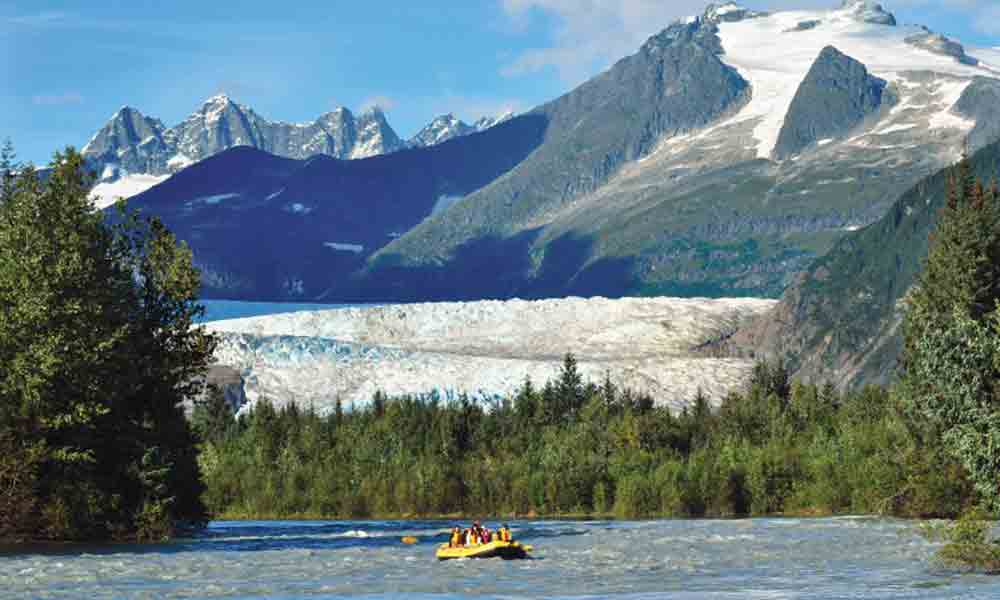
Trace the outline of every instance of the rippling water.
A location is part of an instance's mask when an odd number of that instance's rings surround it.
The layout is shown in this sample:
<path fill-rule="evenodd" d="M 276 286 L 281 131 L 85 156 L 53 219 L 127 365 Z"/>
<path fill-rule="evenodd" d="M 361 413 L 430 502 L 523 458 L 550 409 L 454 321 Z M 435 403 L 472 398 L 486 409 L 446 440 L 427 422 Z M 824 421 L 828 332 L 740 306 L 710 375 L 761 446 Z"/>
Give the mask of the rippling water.
<path fill-rule="evenodd" d="M 535 546 L 535 559 L 522 561 L 476 560 L 438 562 L 434 558 L 434 547 L 445 538 L 448 522 L 215 522 L 200 536 L 163 545 L 44 549 L 0 554 L 0 598 L 328 598 L 356 596 L 375 598 L 459 598 L 472 596 L 503 598 L 679 598 L 683 599 L 756 598 L 1000 598 L 1000 579 L 947 572 L 933 565 L 934 546 L 920 537 L 913 522 L 863 518 L 832 519 L 694 520 L 639 522 L 513 522 L 516 537 Z M 409 547 L 399 542 L 401 535 L 416 535 L 420 543 Z"/>

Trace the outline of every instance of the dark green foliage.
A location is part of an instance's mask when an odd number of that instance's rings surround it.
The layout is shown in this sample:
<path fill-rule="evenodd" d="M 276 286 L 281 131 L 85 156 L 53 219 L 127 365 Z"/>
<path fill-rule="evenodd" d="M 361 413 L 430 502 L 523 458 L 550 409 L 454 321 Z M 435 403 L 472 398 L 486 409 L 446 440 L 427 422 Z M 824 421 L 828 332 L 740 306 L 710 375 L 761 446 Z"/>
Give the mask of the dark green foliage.
<path fill-rule="evenodd" d="M 972 510 L 963 514 L 961 518 L 952 523 L 936 527 L 929 527 L 925 533 L 926 537 L 936 540 L 943 539 L 946 543 L 938 552 L 937 558 L 945 567 L 956 568 L 990 574 L 1000 574 L 1000 544 L 994 539 L 990 539 L 990 533 L 993 527 L 993 522 L 987 514 L 980 510 Z"/>
<path fill-rule="evenodd" d="M 842 397 L 829 388 L 788 383 L 787 372 L 779 365 L 759 365 L 746 392 L 727 396 L 716 411 L 702 393 L 679 416 L 653 404 L 651 399 L 617 387 L 607 379 L 600 387 L 581 382 L 574 358 L 567 356 L 562 373 L 539 391 L 529 379 L 511 402 L 499 401 L 487 410 L 463 397 L 445 404 L 433 398 L 386 398 L 365 408 L 322 416 L 292 407 L 276 410 L 266 401 L 203 448 L 202 461 L 208 486 L 207 503 L 215 514 L 249 517 L 316 516 L 358 517 L 451 514 L 601 514 L 632 518 L 652 516 L 722 516 L 783 513 L 876 513 L 909 516 L 954 515 L 973 497 L 961 468 L 930 439 L 920 438 L 919 427 L 886 391 L 873 387 Z"/>
<path fill-rule="evenodd" d="M 940 433 L 949 449 L 962 461 L 977 489 L 993 510 L 1000 509 L 1000 387 L 1000 340 L 998 336 L 1000 289 L 1000 199 L 995 187 L 986 190 L 974 177 L 968 160 L 963 160 L 949 179 L 948 200 L 941 212 L 928 254 L 925 267 L 908 299 L 904 329 L 903 374 L 901 388 L 913 411 L 926 419 Z"/>
<path fill-rule="evenodd" d="M 0 537 L 68 539 L 159 539 L 168 535 L 178 521 L 201 522 L 205 517 L 194 439 L 179 403 L 191 396 L 212 352 L 213 339 L 192 326 L 201 309 L 196 303 L 199 275 L 192 266 L 190 252 L 156 221 L 146 222 L 127 214 L 115 228 L 107 226 L 88 200 L 90 182 L 79 154 L 70 149 L 55 156 L 53 170 L 44 184 L 30 167 L 9 180 L 0 209 L 0 449 L 5 461 L 0 467 L 0 488 L 11 491 L 1 499 L 4 515 L 19 514 L 18 520 L 0 519 Z"/>

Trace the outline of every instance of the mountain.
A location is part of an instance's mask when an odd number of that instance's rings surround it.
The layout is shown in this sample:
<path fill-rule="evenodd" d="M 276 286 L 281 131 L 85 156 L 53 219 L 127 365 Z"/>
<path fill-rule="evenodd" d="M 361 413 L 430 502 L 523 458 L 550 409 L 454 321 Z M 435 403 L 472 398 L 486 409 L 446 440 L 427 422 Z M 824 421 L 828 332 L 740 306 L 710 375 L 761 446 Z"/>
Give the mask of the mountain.
<path fill-rule="evenodd" d="M 999 137 L 1000 54 L 926 43 L 927 29 L 901 25 L 877 3 L 852 1 L 835 10 L 758 13 L 732 3 L 709 6 L 702 15 L 675 22 L 610 68 L 562 96 L 492 128 L 423 147 L 470 127 L 450 115 L 436 120 L 408 150 L 348 163 L 319 161 L 339 175 L 320 176 L 311 168 L 281 177 L 309 178 L 295 204 L 329 208 L 308 214 L 308 234 L 286 216 L 287 198 L 267 199 L 283 187 L 283 179 L 244 192 L 235 158 L 197 163 L 137 199 L 148 212 L 167 214 L 205 262 L 207 289 L 213 297 L 320 299 L 330 301 L 415 301 L 579 295 L 780 296 L 796 277 L 849 233 L 879 220 L 906 189 L 956 160 L 967 142 L 974 151 Z M 172 184 L 197 167 L 199 187 Z M 194 199 L 229 195 L 233 195 L 207 209 Z M 241 254 L 251 248 L 260 271 Z"/>
<path fill-rule="evenodd" d="M 461 136 L 482 131 L 513 118 L 514 114 L 509 111 L 493 117 L 484 117 L 477 120 L 474 124 L 470 125 L 462 121 L 451 113 L 437 117 L 410 139 L 408 143 L 410 147 L 425 147 L 437 144 Z"/>
<path fill-rule="evenodd" d="M 167 128 L 160 120 L 148 117 L 131 107 L 122 107 L 83 148 L 82 153 L 98 176 L 99 182 L 93 193 L 99 207 L 106 206 L 119 196 L 128 197 L 147 189 L 183 168 L 230 148 L 241 146 L 256 148 L 281 157 L 303 159 L 320 154 L 342 159 L 358 159 L 394 152 L 412 145 L 426 146 L 485 129 L 488 125 L 467 126 L 453 118 L 461 126 L 454 130 L 443 130 L 418 144 L 408 144 L 400 139 L 377 106 L 356 115 L 343 106 L 323 115 L 312 122 L 300 124 L 270 121 L 260 116 L 251 107 L 237 103 L 225 95 L 217 95 L 204 102 L 202 106 L 177 125 Z"/>
<path fill-rule="evenodd" d="M 946 198 L 945 189 L 948 173 L 947 169 L 926 178 L 904 193 L 878 222 L 843 237 L 828 254 L 814 262 L 784 294 L 776 307 L 729 340 L 729 346 L 743 356 L 749 353 L 770 358 L 782 358 L 796 375 L 806 381 L 831 381 L 843 389 L 870 383 L 885 383 L 894 379 L 901 347 L 902 300 L 915 281 L 928 250 L 928 238 Z M 1000 142 L 993 142 L 970 157 L 974 173 L 985 181 L 1000 179 Z"/>
<path fill-rule="evenodd" d="M 859 127 L 868 118 L 895 103 L 894 96 L 886 91 L 887 81 L 870 75 L 864 65 L 830 46 L 823 49 L 798 88 L 783 122 L 773 154 L 778 158 L 788 158 L 821 141 L 844 137 Z"/>
<path fill-rule="evenodd" d="M 352 296 L 352 276 L 372 253 L 433 214 L 503 175 L 540 145 L 546 123 L 538 116 L 518 117 L 484 131 L 425 148 L 409 149 L 364 159 L 342 160 L 319 154 L 303 161 L 281 157 L 247 146 L 236 146 L 204 159 L 129 200 L 129 207 L 158 217 L 193 249 L 195 261 L 203 275 L 203 295 L 208 298 L 281 300 L 301 297 L 329 301 Z"/>
<path fill-rule="evenodd" d="M 530 111 L 548 121 L 544 144 L 508 174 L 426 221 L 378 252 L 369 262 L 363 278 L 370 295 L 401 300 L 527 296 L 656 294 L 777 297 L 811 261 L 825 253 L 843 234 L 878 220 L 905 189 L 957 158 L 967 138 L 976 149 L 997 135 L 996 104 L 974 81 L 995 81 L 1000 69 L 986 62 L 963 59 L 967 52 L 922 43 L 926 28 L 896 25 L 896 19 L 876 2 L 846 1 L 838 10 L 758 13 L 732 3 L 709 6 L 703 14 L 674 23 L 633 54 L 561 98 Z"/>

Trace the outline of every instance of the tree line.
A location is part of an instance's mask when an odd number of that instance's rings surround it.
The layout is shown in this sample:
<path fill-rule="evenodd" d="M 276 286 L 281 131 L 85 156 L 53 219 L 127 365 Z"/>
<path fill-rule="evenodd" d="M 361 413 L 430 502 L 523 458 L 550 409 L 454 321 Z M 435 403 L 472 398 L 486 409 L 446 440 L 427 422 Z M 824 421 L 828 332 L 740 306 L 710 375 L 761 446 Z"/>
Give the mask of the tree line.
<path fill-rule="evenodd" d="M 195 424 L 204 440 L 200 459 L 207 486 L 205 498 L 211 513 L 233 517 L 398 517 L 436 515 L 595 515 L 623 517 L 865 513 L 915 517 L 954 516 L 973 501 L 972 486 L 960 462 L 948 454 L 938 438 L 890 392 L 874 387 L 841 395 L 831 387 L 794 384 L 780 365 L 758 364 L 745 391 L 728 395 L 715 411 L 701 394 L 680 414 L 655 404 L 650 397 L 618 389 L 608 379 L 600 385 L 583 383 L 571 354 L 557 379 L 537 389 L 528 379 L 516 396 L 487 407 L 464 398 L 449 402 L 428 398 L 377 396 L 370 406 L 323 415 L 291 405 L 276 409 L 267 400 L 234 421 L 220 396 L 196 409 Z"/>

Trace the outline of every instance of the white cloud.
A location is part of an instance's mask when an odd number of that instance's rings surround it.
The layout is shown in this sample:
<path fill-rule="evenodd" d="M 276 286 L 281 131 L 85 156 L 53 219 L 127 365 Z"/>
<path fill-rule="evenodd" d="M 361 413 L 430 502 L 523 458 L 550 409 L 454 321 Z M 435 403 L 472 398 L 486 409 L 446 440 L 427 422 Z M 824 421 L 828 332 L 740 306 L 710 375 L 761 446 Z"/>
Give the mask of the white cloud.
<path fill-rule="evenodd" d="M 396 100 L 389 96 L 385 95 L 375 95 L 365 99 L 361 104 L 359 109 L 363 112 L 374 108 L 378 108 L 384 112 L 387 112 L 393 109 L 397 104 Z"/>
<path fill-rule="evenodd" d="M 32 97 L 33 104 L 41 106 L 53 106 L 77 104 L 83 103 L 84 99 L 80 93 L 76 92 L 67 92 L 59 94 L 40 94 Z"/>
<path fill-rule="evenodd" d="M 568 83 L 577 84 L 592 76 L 595 71 L 605 68 L 621 57 L 634 53 L 646 39 L 679 18 L 702 13 L 710 0 L 500 0 L 504 12 L 511 24 L 524 28 L 540 14 L 552 18 L 556 24 L 550 44 L 523 52 L 500 71 L 510 77 L 552 68 Z M 974 28 L 987 33 L 995 33 L 1000 27 L 1000 8 L 994 0 L 880 0 L 888 8 L 939 7 L 967 10 Z M 753 9 L 766 10 L 833 8 L 841 4 L 841 0 L 747 0 L 742 3 Z"/>

